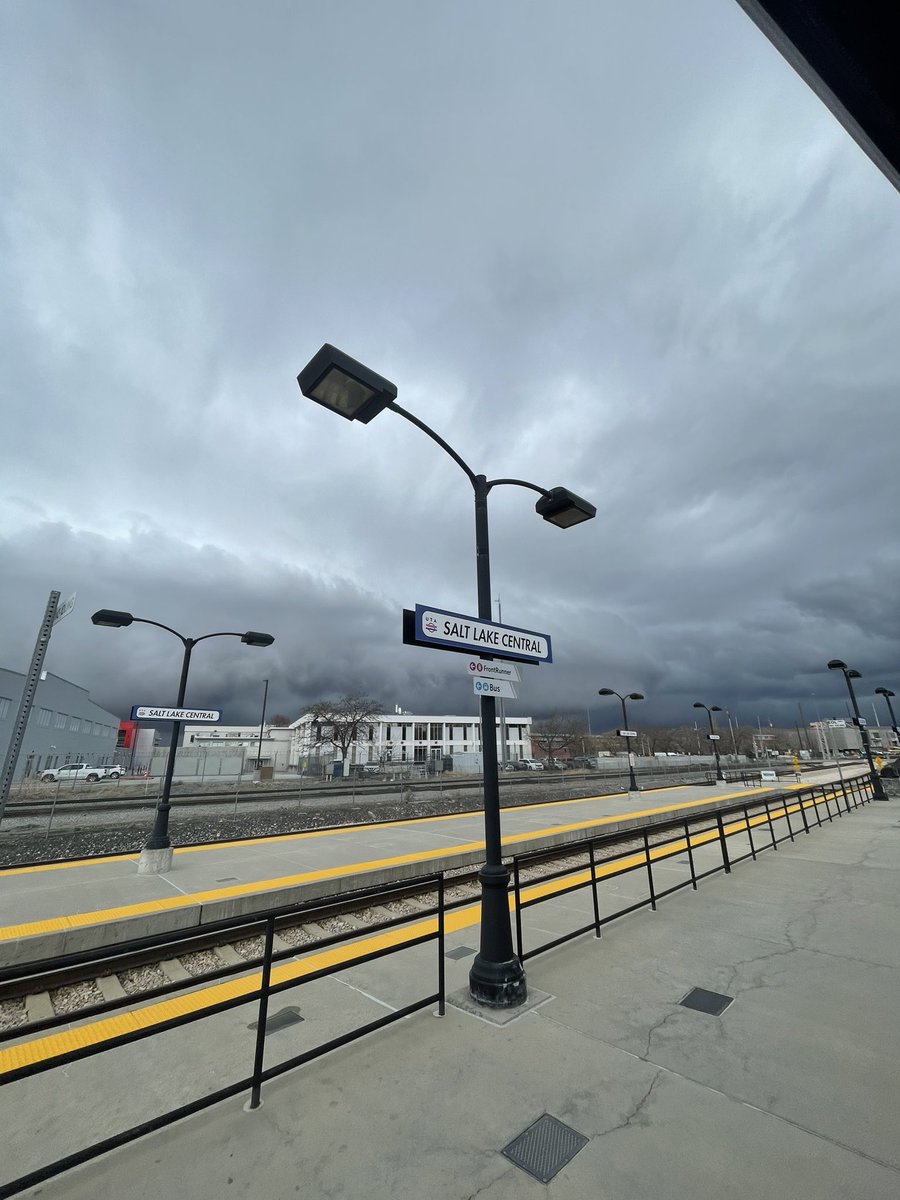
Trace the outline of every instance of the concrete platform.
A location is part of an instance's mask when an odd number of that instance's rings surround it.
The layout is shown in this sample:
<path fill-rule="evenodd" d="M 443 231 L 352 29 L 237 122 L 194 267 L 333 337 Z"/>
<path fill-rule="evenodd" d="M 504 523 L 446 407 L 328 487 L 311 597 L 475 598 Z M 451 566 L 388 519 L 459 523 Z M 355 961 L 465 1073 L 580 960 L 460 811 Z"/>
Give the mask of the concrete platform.
<path fill-rule="evenodd" d="M 74 953 L 170 930 L 192 928 L 222 919 L 438 871 L 483 862 L 483 815 L 477 812 L 376 825 L 355 826 L 177 849 L 170 873 L 138 875 L 136 854 L 62 864 L 8 869 L 0 872 L 0 966 Z M 636 798 L 622 794 L 503 809 L 504 853 L 512 854 L 539 845 L 560 845 L 602 832 L 609 833 L 668 820 L 681 811 L 695 813 L 740 799 L 777 794 L 785 787 L 749 788 L 726 784 L 646 791 Z"/>
<path fill-rule="evenodd" d="M 377 1200 L 504 1200 L 552 1197 L 562 1200 L 772 1200 L 895 1200 L 900 1193 L 900 1111 L 896 1071 L 900 1040 L 896 1001 L 900 991 L 900 805 L 869 804 L 711 880 L 606 927 L 600 941 L 588 936 L 527 962 L 529 987 L 545 994 L 539 1003 L 504 1025 L 452 1006 L 442 1020 L 421 1013 L 265 1085 L 262 1109 L 246 1113 L 238 1097 L 23 1194 L 49 1200 L 150 1200 L 182 1194 L 200 1200 L 319 1197 Z M 242 1008 L 0 1089 L 0 1120 L 6 1137 L 0 1181 L 246 1074 L 252 1047 L 253 1008 Z M 332 1036 L 343 1023 L 366 1020 L 430 989 L 435 969 L 433 947 L 420 947 L 280 994 L 273 1009 L 295 1004 L 304 1020 L 267 1037 L 267 1061 L 278 1061 Z M 546 1113 L 587 1140 L 548 1183 L 541 1183 L 505 1157 L 503 1150 Z M 528 911 L 528 942 L 580 923 L 591 908 L 587 893 L 573 893 Z M 470 961 L 471 928 L 448 939 L 448 993 L 464 987 Z M 696 986 L 732 998 L 719 1017 L 687 1008 L 679 1002 Z M 640 894 L 645 883 L 635 874 L 611 882 L 618 904 Z"/>

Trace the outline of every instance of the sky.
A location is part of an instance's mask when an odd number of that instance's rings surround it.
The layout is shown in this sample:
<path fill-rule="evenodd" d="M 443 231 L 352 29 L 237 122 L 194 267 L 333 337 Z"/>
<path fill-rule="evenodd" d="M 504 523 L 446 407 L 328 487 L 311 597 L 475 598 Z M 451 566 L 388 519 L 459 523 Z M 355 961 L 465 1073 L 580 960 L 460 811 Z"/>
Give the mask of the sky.
<path fill-rule="evenodd" d="M 563 531 L 536 516 L 533 491 L 499 486 L 489 495 L 492 589 L 504 622 L 551 635 L 554 664 L 526 668 L 510 714 L 584 713 L 596 730 L 620 723 L 598 688 L 644 692 L 644 723 L 693 722 L 693 701 L 722 705 L 744 724 L 846 715 L 844 681 L 824 668 L 836 656 L 862 672 L 858 690 L 870 717 L 874 686 L 900 687 L 897 446 L 900 442 L 900 196 L 732 0 L 586 0 L 423 3 L 419 0 L 5 0 L 0 9 L 0 355 L 0 666 L 25 671 L 50 590 L 77 597 L 74 611 L 55 627 L 44 665 L 122 717 L 136 704 L 173 704 L 183 651 L 172 635 L 146 625 L 101 630 L 89 618 L 100 607 L 123 609 L 189 636 L 254 629 L 275 635 L 269 650 L 215 638 L 194 649 L 186 703 L 221 708 L 226 722 L 258 721 L 266 678 L 269 712 L 295 717 L 312 701 L 357 692 L 420 714 L 477 712 L 463 657 L 401 644 L 401 611 L 418 603 L 468 614 L 476 611 L 472 488 L 458 465 L 418 429 L 389 411 L 365 425 L 344 420 L 301 396 L 295 375 L 329 341 L 396 383 L 399 403 L 439 433 L 478 474 L 569 488 L 597 505 L 595 520 Z"/>

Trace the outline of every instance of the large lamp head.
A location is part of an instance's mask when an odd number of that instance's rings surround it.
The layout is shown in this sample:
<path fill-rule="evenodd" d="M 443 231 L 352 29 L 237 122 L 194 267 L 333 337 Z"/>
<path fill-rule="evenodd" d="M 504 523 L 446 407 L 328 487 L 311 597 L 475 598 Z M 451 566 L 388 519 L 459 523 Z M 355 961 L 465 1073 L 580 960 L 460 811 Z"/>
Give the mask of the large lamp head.
<path fill-rule="evenodd" d="M 551 489 L 536 502 L 535 511 L 545 520 L 563 529 L 594 518 L 596 514 L 596 507 L 577 495 L 562 487 L 556 487 Z"/>
<path fill-rule="evenodd" d="M 693 705 L 694 708 L 706 708 L 706 705 L 701 702 L 694 702 Z"/>
<path fill-rule="evenodd" d="M 605 687 L 598 690 L 598 695 L 603 696 L 609 696 L 617 694 L 613 690 Z"/>
<path fill-rule="evenodd" d="M 847 664 L 841 660 L 834 659 L 829 661 L 826 666 L 830 670 L 836 670 L 847 671 Z"/>
<path fill-rule="evenodd" d="M 101 609 L 94 613 L 91 617 L 92 624 L 96 626 L 116 628 L 129 626 L 134 620 L 133 615 L 128 612 L 113 610 Z"/>
<path fill-rule="evenodd" d="M 241 642 L 251 646 L 268 647 L 274 643 L 274 636 L 265 633 L 249 631 L 241 636 Z"/>
<path fill-rule="evenodd" d="M 858 670 L 850 669 L 846 671 L 847 678 L 855 679 L 862 678 L 861 674 Z"/>
<path fill-rule="evenodd" d="M 710 712 L 719 712 L 723 711 L 721 707 L 719 706 L 713 705 L 715 706 L 711 706 Z"/>
<path fill-rule="evenodd" d="M 882 687 L 878 687 L 874 690 L 876 694 L 880 694 L 888 698 L 892 698 L 895 697 L 895 692 L 889 689 Z"/>
<path fill-rule="evenodd" d="M 396 385 L 331 345 L 326 343 L 302 370 L 297 378 L 302 394 L 349 420 L 358 420 L 366 424 L 397 397 Z"/>
<path fill-rule="evenodd" d="M 637 701 L 642 700 L 645 698 L 643 694 L 635 692 L 631 692 L 626 698 Z"/>

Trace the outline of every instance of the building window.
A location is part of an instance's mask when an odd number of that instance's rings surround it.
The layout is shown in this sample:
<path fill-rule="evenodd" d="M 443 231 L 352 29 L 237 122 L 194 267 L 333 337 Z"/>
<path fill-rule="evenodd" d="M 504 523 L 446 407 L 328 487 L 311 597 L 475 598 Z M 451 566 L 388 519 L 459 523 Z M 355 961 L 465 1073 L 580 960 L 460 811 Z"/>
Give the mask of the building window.
<path fill-rule="evenodd" d="M 443 725 L 440 723 L 430 723 L 430 740 L 433 742 L 441 742 L 443 739 Z"/>
<path fill-rule="evenodd" d="M 414 727 L 414 733 L 415 741 L 425 741 L 427 738 L 427 725 L 424 723 L 416 723 Z"/>
<path fill-rule="evenodd" d="M 55 727 L 58 729 L 65 729 L 68 718 L 67 714 L 60 712 L 56 714 L 55 723 Z"/>
<path fill-rule="evenodd" d="M 47 727 L 51 724 L 52 710 L 44 708 L 39 709 L 38 725 L 43 727 Z"/>
<path fill-rule="evenodd" d="M 4 719 L 8 714 L 11 702 L 10 698 L 0 697 L 0 719 Z"/>
<path fill-rule="evenodd" d="M 106 731 L 109 727 L 102 726 L 98 723 L 95 723 L 94 728 L 94 735 L 97 736 Z"/>
<path fill-rule="evenodd" d="M 419 763 L 424 763 L 426 760 L 426 747 L 422 746 L 416 746 L 414 749 L 414 762 Z"/>
<path fill-rule="evenodd" d="M 69 732 L 80 732 L 80 719 L 76 717 L 72 716 L 69 721 Z"/>
<path fill-rule="evenodd" d="M 385 741 L 390 742 L 392 738 L 392 726 L 388 723 L 385 727 L 385 731 L 384 738 L 385 736 Z"/>
<path fill-rule="evenodd" d="M 84 730 L 83 730 L 85 734 L 91 734 L 93 731 L 93 726 L 91 721 L 85 720 L 84 723 Z"/>

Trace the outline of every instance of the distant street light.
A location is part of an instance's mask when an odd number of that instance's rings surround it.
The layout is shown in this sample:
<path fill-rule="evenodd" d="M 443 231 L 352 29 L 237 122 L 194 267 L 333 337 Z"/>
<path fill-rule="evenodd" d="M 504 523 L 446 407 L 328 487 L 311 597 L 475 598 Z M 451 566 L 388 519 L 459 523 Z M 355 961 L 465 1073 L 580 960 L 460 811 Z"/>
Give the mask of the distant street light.
<path fill-rule="evenodd" d="M 870 769 L 874 800 L 887 801 L 889 798 L 885 791 L 882 779 L 876 769 L 872 754 L 869 735 L 865 722 L 861 717 L 852 682 L 853 678 L 861 678 L 860 672 L 854 669 L 849 668 L 845 662 L 836 659 L 828 661 L 827 666 L 829 670 L 840 670 L 844 675 L 854 713 L 854 723 L 859 730 Z"/>
<path fill-rule="evenodd" d="M 492 621 L 492 601 L 487 498 L 492 488 L 502 484 L 521 486 L 540 494 L 534 510 L 547 521 L 563 529 L 594 518 L 596 507 L 563 487 L 547 489 L 524 480 L 507 478 L 488 480 L 484 474 L 475 474 L 458 453 L 425 423 L 396 403 L 397 386 L 331 345 L 325 343 L 297 377 L 302 394 L 347 419 L 367 423 L 386 408 L 412 423 L 442 448 L 464 472 L 473 488 L 475 505 L 477 612 L 479 620 Z M 481 886 L 481 945 L 469 975 L 470 994 L 477 1002 L 500 1009 L 522 1004 L 527 996 L 525 972 L 513 949 L 508 898 L 509 872 L 502 860 L 495 698 L 481 694 L 480 701 L 484 779 L 485 864 L 479 875 Z"/>
<path fill-rule="evenodd" d="M 716 781 L 725 781 L 725 777 L 721 767 L 719 750 L 718 749 L 718 733 L 717 735 L 712 713 L 723 711 L 721 707 L 715 705 L 710 707 L 701 702 L 694 702 L 693 708 L 701 708 L 707 711 L 710 731 L 709 738 L 712 744 L 715 757 L 716 769 Z"/>
<path fill-rule="evenodd" d="M 891 727 L 895 735 L 900 736 L 900 730 L 898 730 L 897 722 L 891 702 L 891 698 L 895 697 L 895 692 L 889 689 L 882 687 L 876 687 L 875 694 L 883 695 L 888 708 L 891 720 Z"/>
<path fill-rule="evenodd" d="M 615 696 L 619 698 L 622 706 L 623 730 L 629 731 L 626 704 L 626 700 L 640 701 L 645 698 L 643 694 L 635 692 L 623 695 L 612 689 L 603 687 L 598 692 L 599 696 Z M 629 794 L 639 794 L 639 788 L 636 780 L 634 768 L 634 756 L 630 749 L 630 739 L 626 738 L 626 742 L 629 746 L 628 756 L 629 766 Z"/>
<path fill-rule="evenodd" d="M 168 831 L 171 787 L 182 722 L 174 720 L 164 782 L 160 799 L 156 809 L 153 829 L 141 851 L 138 872 L 143 874 L 160 873 L 170 869 L 173 853 Z M 201 641 L 220 636 L 238 637 L 243 643 L 251 646 L 266 647 L 274 643 L 273 635 L 251 631 L 245 633 L 229 632 L 210 633 L 197 638 L 188 638 L 168 626 L 155 621 L 134 616 L 130 613 L 116 610 L 100 609 L 90 619 L 95 626 L 114 628 L 126 627 L 136 622 L 149 624 L 170 632 L 182 642 L 184 650 L 176 707 L 183 708 L 192 648 Z"/>

